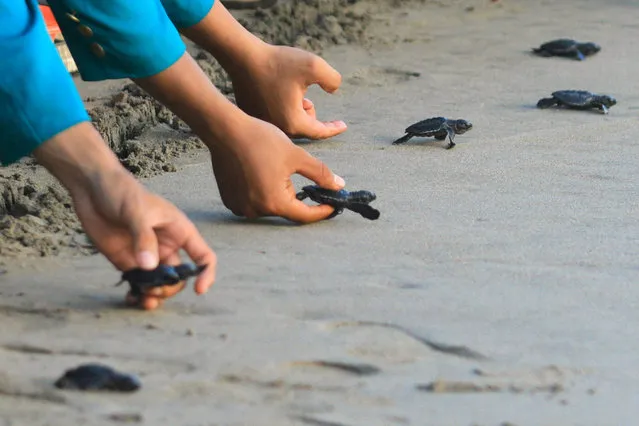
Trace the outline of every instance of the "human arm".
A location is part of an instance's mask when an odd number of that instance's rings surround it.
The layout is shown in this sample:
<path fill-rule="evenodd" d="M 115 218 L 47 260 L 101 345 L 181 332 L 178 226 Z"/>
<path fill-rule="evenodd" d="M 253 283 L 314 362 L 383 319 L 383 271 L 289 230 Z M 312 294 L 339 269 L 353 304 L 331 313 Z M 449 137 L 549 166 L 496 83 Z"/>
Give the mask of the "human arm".
<path fill-rule="evenodd" d="M 81 99 L 55 48 L 48 37 L 35 1 L 19 2 L 12 0 L 0 0 L 0 55 L 12 61 L 0 61 L 0 163 L 9 164 L 30 153 L 69 190 L 77 214 L 85 230 L 100 251 L 120 270 L 136 267 L 154 268 L 158 261 L 178 263 L 177 253 L 183 248 L 196 262 L 207 263 L 209 267 L 196 282 L 196 291 L 201 294 L 213 283 L 215 272 L 215 255 L 202 239 L 192 223 L 176 208 L 166 201 L 150 193 L 131 175 L 124 169 L 90 122 Z M 149 309 L 157 307 L 162 299 L 171 295 L 177 290 L 163 287 L 135 302 Z"/>
<path fill-rule="evenodd" d="M 222 2 L 217 0 L 205 17 L 196 24 L 180 30 L 184 35 L 212 54 L 229 74 L 231 78 L 237 103 L 246 113 L 274 124 L 289 136 L 316 139 L 330 138 L 344 132 L 348 128 L 342 120 L 318 121 L 313 103 L 304 97 L 310 85 L 317 84 L 328 93 L 334 93 L 341 84 L 341 75 L 324 60 L 316 55 L 301 49 L 285 46 L 275 46 L 264 42 L 246 29 L 227 11 Z"/>

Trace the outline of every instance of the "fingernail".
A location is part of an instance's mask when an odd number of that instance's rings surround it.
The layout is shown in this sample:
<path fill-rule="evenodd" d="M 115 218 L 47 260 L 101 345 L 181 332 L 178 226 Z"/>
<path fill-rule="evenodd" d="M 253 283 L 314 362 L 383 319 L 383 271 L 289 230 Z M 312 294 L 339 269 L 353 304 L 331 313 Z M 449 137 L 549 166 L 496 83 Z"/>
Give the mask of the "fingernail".
<path fill-rule="evenodd" d="M 146 251 L 139 253 L 138 259 L 140 267 L 146 269 L 152 269 L 156 267 L 158 262 L 154 254 L 150 252 Z"/>
<path fill-rule="evenodd" d="M 338 127 L 344 128 L 347 127 L 346 123 L 343 121 L 338 121 L 337 123 Z"/>
<path fill-rule="evenodd" d="M 337 175 L 334 175 L 334 181 L 337 185 L 342 186 L 346 185 L 345 184 L 345 182 L 343 178 Z"/>

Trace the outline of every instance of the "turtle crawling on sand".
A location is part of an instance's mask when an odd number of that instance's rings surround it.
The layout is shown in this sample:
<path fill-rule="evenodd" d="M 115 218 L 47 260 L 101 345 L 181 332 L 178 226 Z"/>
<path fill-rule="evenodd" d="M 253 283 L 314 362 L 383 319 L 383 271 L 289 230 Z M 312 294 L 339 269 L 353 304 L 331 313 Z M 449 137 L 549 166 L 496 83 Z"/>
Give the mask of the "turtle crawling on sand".
<path fill-rule="evenodd" d="M 370 220 L 375 220 L 379 218 L 380 212 L 367 204 L 376 199 L 376 195 L 372 192 L 363 190 L 350 192 L 344 189 L 337 191 L 322 188 L 316 185 L 304 186 L 296 196 L 299 201 L 308 198 L 320 204 L 326 204 L 332 206 L 335 210 L 327 219 L 332 218 L 342 213 L 344 209 L 348 209 Z"/>
<path fill-rule="evenodd" d="M 547 42 L 537 48 L 533 48 L 533 53 L 543 57 L 557 56 L 562 57 L 573 58 L 582 61 L 587 57 L 598 53 L 601 49 L 601 47 L 595 43 L 591 42 L 582 43 L 572 39 L 563 38 Z"/>
<path fill-rule="evenodd" d="M 452 149 L 455 145 L 454 141 L 455 135 L 462 135 L 473 128 L 472 123 L 462 119 L 448 119 L 444 117 L 434 117 L 416 123 L 405 129 L 405 135 L 393 142 L 394 145 L 405 143 L 410 139 L 417 136 L 424 137 L 434 137 L 438 140 L 443 140 L 449 137 L 449 143 L 445 149 Z"/>
<path fill-rule="evenodd" d="M 604 114 L 608 114 L 608 109 L 618 103 L 614 97 L 607 95 L 601 95 L 583 90 L 561 90 L 552 93 L 552 97 L 540 99 L 537 104 L 537 108 L 544 109 L 549 108 L 554 106 L 570 108 L 580 110 L 597 109 Z"/>
<path fill-rule="evenodd" d="M 139 379 L 135 376 L 119 372 L 110 367 L 100 364 L 93 363 L 91 364 L 84 364 L 72 369 L 67 370 L 54 384 L 56 388 L 67 390 L 94 391 L 131 392 L 137 391 L 141 386 Z"/>
<path fill-rule="evenodd" d="M 156 268 L 152 270 L 146 270 L 137 268 L 126 271 L 122 274 L 121 281 L 116 284 L 116 286 L 121 284 L 126 281 L 130 283 L 131 293 L 134 297 L 141 295 L 142 291 L 148 288 L 155 287 L 159 287 L 169 285 L 175 285 L 189 278 L 199 275 L 206 267 L 206 265 L 197 266 L 197 265 L 186 263 L 175 266 L 165 265 L 161 264 Z"/>

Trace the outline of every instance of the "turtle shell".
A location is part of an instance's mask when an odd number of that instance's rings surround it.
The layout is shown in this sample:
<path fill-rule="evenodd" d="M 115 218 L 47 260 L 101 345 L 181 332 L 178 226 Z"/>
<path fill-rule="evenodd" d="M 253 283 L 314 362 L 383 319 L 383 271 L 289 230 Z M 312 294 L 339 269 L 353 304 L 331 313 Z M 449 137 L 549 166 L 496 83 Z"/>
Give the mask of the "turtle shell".
<path fill-rule="evenodd" d="M 445 130 L 443 126 L 447 119 L 444 117 L 434 117 L 416 123 L 406 128 L 405 132 L 409 134 L 415 134 L 436 133 Z"/>
<path fill-rule="evenodd" d="M 552 93 L 552 96 L 567 105 L 576 106 L 578 107 L 583 106 L 589 106 L 595 96 L 596 95 L 588 91 L 580 90 L 563 90 L 561 91 L 556 91 Z"/>
<path fill-rule="evenodd" d="M 575 40 L 569 39 L 558 39 L 556 40 L 550 41 L 541 45 L 539 50 L 544 51 L 556 53 L 563 53 L 568 52 L 572 50 L 576 47 L 577 43 Z"/>

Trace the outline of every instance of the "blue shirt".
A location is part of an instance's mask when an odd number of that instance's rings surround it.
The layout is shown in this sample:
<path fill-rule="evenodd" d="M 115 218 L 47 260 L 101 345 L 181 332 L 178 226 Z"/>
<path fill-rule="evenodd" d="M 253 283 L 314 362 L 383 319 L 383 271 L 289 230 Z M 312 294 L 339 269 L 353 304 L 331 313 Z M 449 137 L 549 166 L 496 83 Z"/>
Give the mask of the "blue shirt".
<path fill-rule="evenodd" d="M 214 0 L 50 0 L 48 1 L 83 80 L 94 81 L 112 79 L 148 77 L 167 69 L 183 55 L 186 49 L 177 28 L 186 28 L 199 22 L 212 8 Z M 29 154 L 48 139 L 76 124 L 90 120 L 73 81 L 48 34 L 36 0 L 0 0 L 0 59 L 0 119 L 0 163 L 5 165 L 12 163 Z"/>

